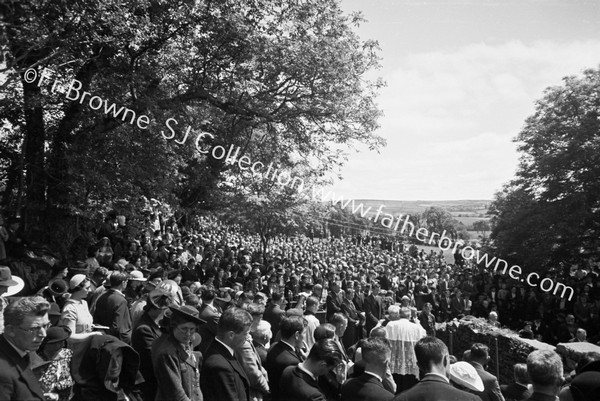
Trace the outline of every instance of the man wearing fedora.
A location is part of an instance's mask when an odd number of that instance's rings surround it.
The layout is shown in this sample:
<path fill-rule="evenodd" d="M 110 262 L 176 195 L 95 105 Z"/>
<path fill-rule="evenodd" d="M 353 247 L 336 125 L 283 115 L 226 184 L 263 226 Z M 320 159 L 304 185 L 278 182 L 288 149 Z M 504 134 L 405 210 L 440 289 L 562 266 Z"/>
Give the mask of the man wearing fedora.
<path fill-rule="evenodd" d="M 252 321 L 251 315 L 245 310 L 235 307 L 231 307 L 225 311 L 220 318 L 216 337 L 207 350 L 200 378 L 202 391 L 206 401 L 236 400 L 249 401 L 249 382 L 245 372 L 236 358 L 236 354 L 242 347 L 249 333 Z"/>
<path fill-rule="evenodd" d="M 3 313 L 4 309 L 8 306 L 9 302 L 5 294 L 9 294 L 9 287 L 20 287 L 19 282 L 13 279 L 10 268 L 6 266 L 0 266 L 0 333 L 4 332 L 4 324 Z"/>
<path fill-rule="evenodd" d="M 192 350 L 192 342 L 197 331 L 197 326 L 206 322 L 199 318 L 199 311 L 191 306 L 185 305 L 183 306 L 169 306 L 171 313 L 169 319 L 168 331 L 156 340 L 152 346 L 151 352 L 152 364 L 156 381 L 161 384 L 157 388 L 155 401 L 187 400 L 194 401 L 203 401 L 203 396 L 200 386 L 200 368 L 203 356 L 198 352 Z"/>
<path fill-rule="evenodd" d="M 7 306 L 3 311 L 5 327 L 5 331 L 0 337 L 0 400 L 26 400 L 30 401 L 47 400 L 38 381 L 31 370 L 29 353 L 37 350 L 46 336 L 46 331 L 49 326 L 48 313 L 49 303 L 40 296 L 22 298 Z"/>

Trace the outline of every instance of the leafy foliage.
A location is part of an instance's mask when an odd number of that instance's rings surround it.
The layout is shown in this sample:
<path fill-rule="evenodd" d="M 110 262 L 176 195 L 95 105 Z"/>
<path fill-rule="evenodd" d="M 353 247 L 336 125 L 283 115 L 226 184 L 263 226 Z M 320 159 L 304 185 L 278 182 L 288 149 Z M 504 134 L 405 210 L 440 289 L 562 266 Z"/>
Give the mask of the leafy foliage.
<path fill-rule="evenodd" d="M 428 207 L 421 216 L 422 222 L 430 233 L 435 233 L 442 234 L 444 230 L 450 236 L 454 239 L 456 239 L 460 230 L 458 226 L 459 222 L 453 218 L 449 212 L 437 207 Z"/>
<path fill-rule="evenodd" d="M 386 143 L 374 133 L 381 113 L 374 100 L 383 82 L 367 80 L 366 73 L 378 67 L 377 42 L 360 40 L 353 30 L 362 20 L 360 15 L 343 15 L 336 0 L 291 2 L 280 0 L 258 0 L 206 2 L 189 0 L 161 1 L 91 1 L 69 2 L 51 0 L 44 2 L 10 2 L 0 5 L 6 33 L 7 69 L 0 99 L 0 113 L 10 124 L 9 136 L 1 142 L 0 157 L 8 172 L 3 178 L 2 203 L 17 214 L 23 208 L 29 226 L 46 224 L 50 215 L 57 217 L 51 224 L 60 224 L 61 216 L 93 217 L 98 210 L 108 210 L 119 204 L 131 209 L 140 196 L 160 199 L 190 210 L 213 209 L 236 203 L 248 206 L 249 200 L 239 198 L 257 191 L 249 185 L 226 186 L 239 173 L 231 164 L 198 150 L 195 139 L 204 134 L 198 145 L 202 151 L 215 146 L 239 146 L 253 161 L 272 162 L 313 180 L 316 186 L 325 173 L 344 162 L 345 149 L 361 142 L 376 150 Z M 88 107 L 91 95 L 131 110 L 138 116 L 147 115 L 150 123 L 142 130 L 132 121 Z M 270 220 L 282 215 L 269 215 L 271 210 L 292 210 L 297 206 L 265 191 L 258 196 L 268 202 L 250 202 L 263 209 Z M 65 88 L 76 78 L 90 95 L 85 101 L 68 101 L 63 94 L 51 90 L 55 79 Z M 25 82 L 23 74 L 29 68 L 51 71 L 43 84 Z"/>
<path fill-rule="evenodd" d="M 542 99 L 537 102 L 535 114 L 527 119 L 524 127 L 516 139 L 522 154 L 516 178 L 497 194 L 490 210 L 493 226 L 492 239 L 500 252 L 527 267 L 553 267 L 562 262 L 573 263 L 590 263 L 598 258 L 600 242 L 600 116 L 600 69 L 585 70 L 581 77 L 565 77 L 563 86 L 547 88 Z"/>

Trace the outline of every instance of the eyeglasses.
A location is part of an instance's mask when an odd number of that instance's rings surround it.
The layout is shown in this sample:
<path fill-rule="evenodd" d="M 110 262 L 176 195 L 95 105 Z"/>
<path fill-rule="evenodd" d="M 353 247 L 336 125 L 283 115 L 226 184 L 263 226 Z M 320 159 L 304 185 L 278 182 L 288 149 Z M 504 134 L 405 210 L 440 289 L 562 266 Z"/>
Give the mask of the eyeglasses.
<path fill-rule="evenodd" d="M 38 326 L 27 329 L 17 326 L 16 327 L 21 330 L 27 332 L 31 334 L 37 335 L 41 334 L 42 329 L 45 333 L 51 325 L 52 324 L 48 323 L 42 326 Z"/>

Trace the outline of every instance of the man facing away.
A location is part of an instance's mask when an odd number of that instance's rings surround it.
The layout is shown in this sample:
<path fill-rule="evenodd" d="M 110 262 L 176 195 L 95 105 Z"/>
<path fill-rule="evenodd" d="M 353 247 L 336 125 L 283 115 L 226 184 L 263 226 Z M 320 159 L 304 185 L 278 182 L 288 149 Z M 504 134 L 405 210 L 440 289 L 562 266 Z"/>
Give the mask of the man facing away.
<path fill-rule="evenodd" d="M 401 392 L 410 388 L 416 384 L 419 373 L 419 368 L 413 350 L 416 343 L 422 338 L 426 336 L 425 329 L 419 324 L 410 322 L 411 312 L 410 308 L 400 308 L 395 305 L 391 305 L 388 309 L 388 313 L 390 321 L 386 326 L 387 338 L 391 344 L 392 354 L 390 365 L 391 370 L 397 385 L 397 391 Z"/>
<path fill-rule="evenodd" d="M 533 385 L 533 393 L 527 401 L 554 401 L 556 400 L 563 382 L 563 365 L 560 356 L 553 351 L 547 350 L 539 350 L 531 352 L 527 359 L 527 371 Z"/>
<path fill-rule="evenodd" d="M 394 398 L 394 401 L 482 401 L 478 396 L 458 389 L 452 386 L 449 381 L 449 371 L 450 361 L 448 349 L 444 343 L 438 338 L 427 336 L 418 341 L 414 348 L 414 350 L 419 368 L 423 371 L 424 376 L 420 382 L 408 390 L 403 392 Z"/>
<path fill-rule="evenodd" d="M 504 397 L 501 392 L 500 386 L 496 377 L 490 373 L 486 371 L 484 367 L 490 360 L 488 348 L 486 345 L 479 343 L 472 344 L 470 355 L 470 363 L 474 366 L 484 385 L 484 391 L 480 393 L 477 393 L 483 401 L 505 401 Z"/>
<path fill-rule="evenodd" d="M 393 393 L 385 389 L 382 383 L 386 375 L 386 371 L 391 357 L 391 349 L 387 340 L 382 338 L 370 338 L 363 341 L 361 348 L 362 350 L 362 358 L 365 362 L 365 366 L 364 373 L 357 378 L 353 378 L 344 383 L 341 390 L 341 398 L 345 401 L 391 401 L 394 397 Z"/>
<path fill-rule="evenodd" d="M 307 359 L 296 366 L 290 366 L 285 369 L 283 373 L 279 384 L 281 390 L 280 399 L 288 401 L 325 401 L 326 399 L 318 384 L 318 378 L 330 372 L 333 368 L 339 364 L 342 358 L 338 348 L 332 339 L 323 339 L 316 342 L 311 349 Z"/>
<path fill-rule="evenodd" d="M 235 356 L 243 346 L 249 333 L 252 321 L 251 315 L 245 310 L 235 307 L 231 307 L 222 314 L 219 320 L 217 334 L 214 340 L 209 346 L 205 355 L 200 377 L 200 385 L 205 401 L 237 400 L 244 401 L 249 400 L 249 382 L 245 372 Z"/>
<path fill-rule="evenodd" d="M 50 304 L 40 296 L 19 299 L 6 307 L 3 312 L 5 328 L 4 333 L 0 337 L 0 400 L 22 400 L 33 401 L 51 399 L 50 394 L 44 394 L 42 388 L 30 368 L 30 352 L 35 352 L 40 346 L 45 337 L 49 324 L 48 312 Z"/>
<path fill-rule="evenodd" d="M 529 379 L 526 364 L 522 363 L 517 363 L 514 367 L 514 378 L 516 380 L 512 383 L 507 385 L 502 385 L 501 388 L 502 393 L 507 401 L 524 401 L 528 399 L 532 395 L 532 391 L 528 385 Z"/>

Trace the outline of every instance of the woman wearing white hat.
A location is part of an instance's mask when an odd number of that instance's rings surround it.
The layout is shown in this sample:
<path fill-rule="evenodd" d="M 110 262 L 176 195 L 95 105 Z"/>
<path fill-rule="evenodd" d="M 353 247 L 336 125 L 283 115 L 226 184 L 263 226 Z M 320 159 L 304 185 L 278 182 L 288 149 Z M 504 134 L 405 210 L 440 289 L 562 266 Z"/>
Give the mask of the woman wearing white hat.
<path fill-rule="evenodd" d="M 482 380 L 474 367 L 469 362 L 460 361 L 450 365 L 449 372 L 449 377 L 452 384 L 457 388 L 475 394 L 483 392 L 484 386 Z"/>
<path fill-rule="evenodd" d="M 70 341 L 79 341 L 93 335 L 102 333 L 92 331 L 93 319 L 86 300 L 91 287 L 89 279 L 83 274 L 75 274 L 69 282 L 69 290 L 71 297 L 66 302 L 62 312 L 59 324 L 68 327 L 71 331 Z"/>

